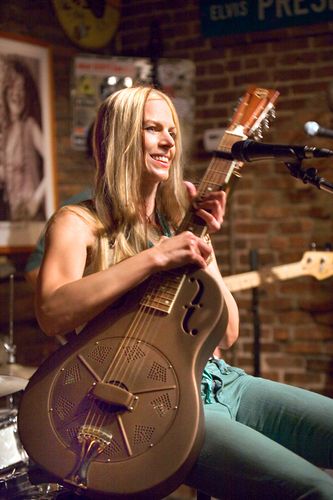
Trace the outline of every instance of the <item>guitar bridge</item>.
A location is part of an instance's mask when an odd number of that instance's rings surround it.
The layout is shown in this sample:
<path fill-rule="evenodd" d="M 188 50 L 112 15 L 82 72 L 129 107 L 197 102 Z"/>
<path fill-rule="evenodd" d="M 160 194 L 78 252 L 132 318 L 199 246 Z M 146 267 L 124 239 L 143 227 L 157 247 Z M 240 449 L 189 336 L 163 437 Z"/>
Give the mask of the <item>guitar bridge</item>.
<path fill-rule="evenodd" d="M 87 474 L 90 463 L 99 455 L 100 455 L 111 442 L 113 436 L 105 432 L 100 428 L 94 426 L 84 425 L 80 429 L 77 435 L 77 439 L 81 446 L 81 452 L 73 470 L 65 480 L 72 485 L 87 489 Z"/>

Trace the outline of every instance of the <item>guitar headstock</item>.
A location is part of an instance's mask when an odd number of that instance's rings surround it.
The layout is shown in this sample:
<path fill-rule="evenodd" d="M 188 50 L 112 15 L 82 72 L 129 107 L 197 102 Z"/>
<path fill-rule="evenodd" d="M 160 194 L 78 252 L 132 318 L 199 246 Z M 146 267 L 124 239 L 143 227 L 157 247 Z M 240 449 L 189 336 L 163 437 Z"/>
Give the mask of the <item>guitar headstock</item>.
<path fill-rule="evenodd" d="M 333 275 L 333 251 L 308 251 L 305 252 L 301 261 L 301 265 L 305 275 L 310 275 L 314 277 L 319 280 L 326 279 Z"/>
<path fill-rule="evenodd" d="M 272 89 L 268 89 L 257 87 L 249 87 L 244 95 L 241 99 L 229 126 L 226 132 L 240 136 L 237 140 L 248 138 L 250 136 L 254 136 L 258 139 L 262 138 L 263 129 L 268 129 L 270 121 L 275 117 L 275 109 L 274 105 L 279 95 L 278 91 Z"/>
<path fill-rule="evenodd" d="M 247 139 L 248 136 L 254 134 L 258 137 L 262 134 L 263 127 L 268 129 L 269 121 L 274 115 L 274 104 L 279 95 L 278 91 L 270 89 L 266 89 L 258 87 L 250 87 L 241 99 L 239 104 L 229 126 L 225 131 L 215 151 L 210 165 L 201 184 L 199 185 L 198 190 L 200 196 L 204 196 L 208 189 L 215 189 L 218 185 L 230 195 L 235 183 L 236 178 L 241 177 L 240 169 L 244 163 L 234 160 L 231 154 L 232 147 L 235 142 Z"/>
<path fill-rule="evenodd" d="M 242 98 L 241 98 L 234 115 L 229 126 L 225 131 L 215 152 L 216 154 L 219 150 L 226 158 L 231 157 L 231 151 L 232 147 L 235 142 L 244 140 L 252 135 L 257 139 L 262 138 L 262 133 L 263 129 L 268 129 L 270 121 L 275 117 L 275 109 L 274 105 L 279 95 L 278 91 L 271 89 L 266 89 L 259 87 L 249 87 Z M 224 176 L 223 189 L 230 194 L 233 188 L 234 182 L 230 183 L 231 179 L 234 181 L 236 177 L 241 177 L 240 170 L 243 165 L 241 161 L 229 161 L 228 169 L 224 166 L 226 173 Z M 218 169 L 214 166 L 215 171 Z"/>

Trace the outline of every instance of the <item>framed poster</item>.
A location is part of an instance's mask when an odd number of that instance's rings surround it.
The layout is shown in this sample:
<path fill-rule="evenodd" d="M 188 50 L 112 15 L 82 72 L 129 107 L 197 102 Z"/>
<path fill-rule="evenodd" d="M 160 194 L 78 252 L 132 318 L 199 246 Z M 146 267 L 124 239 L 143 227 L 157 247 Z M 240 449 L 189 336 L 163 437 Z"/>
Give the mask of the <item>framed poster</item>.
<path fill-rule="evenodd" d="M 51 57 L 49 48 L 40 42 L 24 37 L 18 37 L 0 32 L 0 253 L 20 252 L 30 250 L 35 244 L 46 221 L 55 209 L 55 166 L 53 118 L 53 105 L 51 75 Z"/>

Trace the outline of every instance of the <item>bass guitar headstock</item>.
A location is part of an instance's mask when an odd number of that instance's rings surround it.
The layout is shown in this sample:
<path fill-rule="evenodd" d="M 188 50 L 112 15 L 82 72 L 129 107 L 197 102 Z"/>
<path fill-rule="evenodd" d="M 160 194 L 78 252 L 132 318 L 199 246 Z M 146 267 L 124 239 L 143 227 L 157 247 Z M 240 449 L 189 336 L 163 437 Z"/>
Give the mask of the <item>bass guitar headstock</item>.
<path fill-rule="evenodd" d="M 333 275 L 333 251 L 319 251 L 309 251 L 305 252 L 301 261 L 301 267 L 304 275 L 310 275 L 314 277 L 319 280 L 327 279 Z"/>

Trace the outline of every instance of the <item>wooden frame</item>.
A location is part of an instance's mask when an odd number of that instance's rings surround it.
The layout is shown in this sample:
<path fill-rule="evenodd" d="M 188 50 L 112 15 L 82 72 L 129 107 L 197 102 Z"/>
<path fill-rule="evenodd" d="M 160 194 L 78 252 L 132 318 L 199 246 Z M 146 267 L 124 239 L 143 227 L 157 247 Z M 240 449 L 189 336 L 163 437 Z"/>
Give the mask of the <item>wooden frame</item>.
<path fill-rule="evenodd" d="M 44 44 L 33 39 L 0 32 L 0 253 L 26 252 L 33 248 L 49 216 L 54 212 L 56 205 L 56 188 L 55 173 L 53 92 L 50 49 Z"/>

